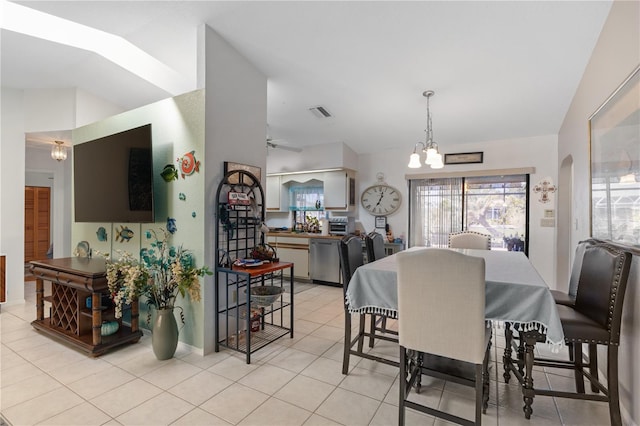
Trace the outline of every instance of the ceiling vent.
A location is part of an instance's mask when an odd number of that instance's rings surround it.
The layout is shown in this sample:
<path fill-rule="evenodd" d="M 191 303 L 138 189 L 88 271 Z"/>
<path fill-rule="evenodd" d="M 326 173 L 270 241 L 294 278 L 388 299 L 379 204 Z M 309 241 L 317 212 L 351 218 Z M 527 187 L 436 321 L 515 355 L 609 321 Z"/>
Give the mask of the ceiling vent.
<path fill-rule="evenodd" d="M 325 107 L 321 106 L 315 106 L 317 107 L 312 107 L 308 109 L 317 117 L 320 118 L 328 118 L 332 117 L 332 115 Z"/>

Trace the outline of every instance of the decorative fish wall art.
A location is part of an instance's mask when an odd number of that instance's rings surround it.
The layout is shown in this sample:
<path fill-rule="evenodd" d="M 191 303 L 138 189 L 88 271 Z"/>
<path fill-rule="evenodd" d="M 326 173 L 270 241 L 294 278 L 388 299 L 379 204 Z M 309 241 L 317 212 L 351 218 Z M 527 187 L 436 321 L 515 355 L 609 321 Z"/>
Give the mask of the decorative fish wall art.
<path fill-rule="evenodd" d="M 125 242 L 129 242 L 132 237 L 133 239 L 134 233 L 135 232 L 126 226 L 121 225 L 120 228 L 115 237 L 116 241 Z"/>
<path fill-rule="evenodd" d="M 163 169 L 162 173 L 161 171 L 161 176 L 167 183 L 178 179 L 178 172 L 174 165 L 172 164 L 167 164 Z"/>
<path fill-rule="evenodd" d="M 177 231 L 176 220 L 175 218 L 169 218 L 171 217 L 167 218 L 166 228 L 169 233 L 173 234 Z"/>
<path fill-rule="evenodd" d="M 180 164 L 181 175 L 183 179 L 187 176 L 191 175 L 195 172 L 199 172 L 200 161 L 195 158 L 195 151 L 191 151 L 178 158 L 177 160 Z"/>
<path fill-rule="evenodd" d="M 108 238 L 106 229 L 103 227 L 99 227 L 96 232 L 97 237 L 98 241 L 105 242 L 103 241 L 107 241 L 107 237 Z"/>

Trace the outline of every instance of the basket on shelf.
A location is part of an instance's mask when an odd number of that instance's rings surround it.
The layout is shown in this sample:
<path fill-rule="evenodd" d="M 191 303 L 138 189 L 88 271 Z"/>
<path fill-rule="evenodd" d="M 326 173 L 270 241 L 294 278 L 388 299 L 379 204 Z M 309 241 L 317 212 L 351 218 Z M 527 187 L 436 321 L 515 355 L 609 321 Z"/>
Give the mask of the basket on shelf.
<path fill-rule="evenodd" d="M 273 304 L 281 295 L 284 291 L 284 288 L 276 286 L 259 286 L 251 288 L 250 298 L 252 303 L 260 306 L 269 306 Z"/>
<path fill-rule="evenodd" d="M 278 262 L 279 258 L 277 257 L 275 248 L 268 244 L 259 244 L 252 249 L 250 254 L 253 259 L 266 260 L 272 262 Z"/>

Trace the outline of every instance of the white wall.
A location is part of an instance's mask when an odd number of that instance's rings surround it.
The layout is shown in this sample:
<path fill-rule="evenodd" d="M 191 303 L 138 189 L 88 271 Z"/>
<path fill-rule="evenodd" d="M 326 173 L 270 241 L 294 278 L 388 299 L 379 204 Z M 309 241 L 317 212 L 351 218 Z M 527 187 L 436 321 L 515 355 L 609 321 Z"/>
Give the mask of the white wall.
<path fill-rule="evenodd" d="M 206 87 L 205 95 L 206 149 L 204 165 L 205 179 L 205 216 L 207 220 L 205 224 L 205 258 L 209 266 L 213 269 L 217 261 L 214 249 L 216 230 L 215 194 L 223 175 L 223 162 L 228 161 L 257 166 L 262 169 L 262 183 L 264 187 L 266 170 L 266 111 L 267 81 L 264 75 L 207 25 L 199 28 L 198 87 Z M 206 277 L 206 285 L 202 285 L 205 314 L 204 321 L 204 354 L 214 350 L 214 322 L 216 318 L 213 293 L 213 277 Z"/>
<path fill-rule="evenodd" d="M 267 173 L 279 173 L 305 171 L 332 168 L 340 168 L 357 169 L 358 165 L 358 156 L 349 146 L 341 142 L 335 143 L 307 146 L 300 152 L 295 152 L 282 149 L 269 149 L 267 159 Z"/>
<path fill-rule="evenodd" d="M 577 230 L 574 223 L 564 223 L 559 225 L 571 229 L 570 238 L 561 237 L 557 239 L 558 255 L 558 272 L 566 275 L 572 252 L 579 240 L 589 237 L 590 192 L 588 118 L 608 97 L 640 63 L 640 2 L 632 2 L 615 0 L 608 18 L 559 132 L 558 164 L 570 155 L 573 159 L 573 198 L 565 203 L 571 207 L 573 217 L 577 220 Z M 637 362 L 640 357 L 640 307 L 640 259 L 635 256 L 625 298 L 620 353 L 620 389 L 623 417 L 628 414 L 625 424 L 640 424 L 640 367 Z M 601 350 L 598 358 L 601 371 L 606 372 L 605 364 L 606 354 Z M 564 196 L 561 190 L 559 196 Z"/>
<path fill-rule="evenodd" d="M 72 89 L 38 89 L 20 90 L 1 87 L 0 125 L 1 129 L 0 152 L 0 186 L 2 197 L 0 201 L 0 252 L 7 254 L 7 303 L 18 303 L 24 301 L 24 193 L 26 161 L 30 161 L 29 171 L 54 172 L 53 197 L 56 201 L 53 207 L 54 222 L 52 223 L 55 257 L 69 256 L 71 252 L 71 204 L 70 200 L 71 174 L 69 170 L 72 152 L 64 163 L 53 165 L 55 161 L 50 158 L 30 159 L 32 149 L 26 150 L 25 133 L 65 130 L 73 129 L 78 123 L 77 115 L 80 110 L 81 121 L 96 120 L 105 117 L 122 108 L 97 99 L 90 94 Z"/>
<path fill-rule="evenodd" d="M 24 185 L 25 175 L 24 171 L 25 151 L 24 97 L 22 91 L 13 89 L 2 88 L 0 103 L 0 195 L 0 253 L 6 254 L 6 304 L 24 302 Z"/>
<path fill-rule="evenodd" d="M 386 183 L 399 189 L 403 196 L 402 206 L 397 212 L 388 217 L 388 222 L 395 237 L 402 237 L 406 241 L 408 225 L 408 183 L 404 175 L 446 172 L 456 172 L 512 168 L 535 167 L 535 173 L 531 175 L 531 187 L 545 177 L 550 177 L 555 184 L 557 180 L 556 160 L 557 138 L 553 135 L 528 138 L 481 142 L 447 147 L 446 142 L 439 143 L 441 151 L 446 153 L 483 151 L 484 155 L 483 164 L 448 165 L 438 171 L 424 167 L 420 169 L 409 169 L 407 165 L 413 148 L 411 144 L 398 149 L 360 155 L 359 159 L 358 178 L 359 194 L 369 186 L 376 183 L 376 175 L 379 171 L 385 174 Z M 540 227 L 540 221 L 545 209 L 554 208 L 554 203 L 542 204 L 538 202 L 536 194 L 530 193 L 529 257 L 540 274 L 551 287 L 555 289 L 555 228 Z M 374 229 L 374 217 L 363 211 L 358 203 L 358 215 L 367 232 Z"/>

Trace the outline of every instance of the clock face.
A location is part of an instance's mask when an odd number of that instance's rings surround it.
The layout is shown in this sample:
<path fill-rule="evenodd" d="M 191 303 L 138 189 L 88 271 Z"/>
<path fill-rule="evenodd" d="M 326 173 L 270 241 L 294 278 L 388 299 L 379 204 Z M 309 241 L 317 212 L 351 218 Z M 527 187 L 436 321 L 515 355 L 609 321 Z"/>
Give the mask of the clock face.
<path fill-rule="evenodd" d="M 390 186 L 383 184 L 376 184 L 364 190 L 361 197 L 361 205 L 371 214 L 379 216 L 384 215 L 388 215 L 396 211 L 401 206 L 401 195 L 398 190 Z"/>

